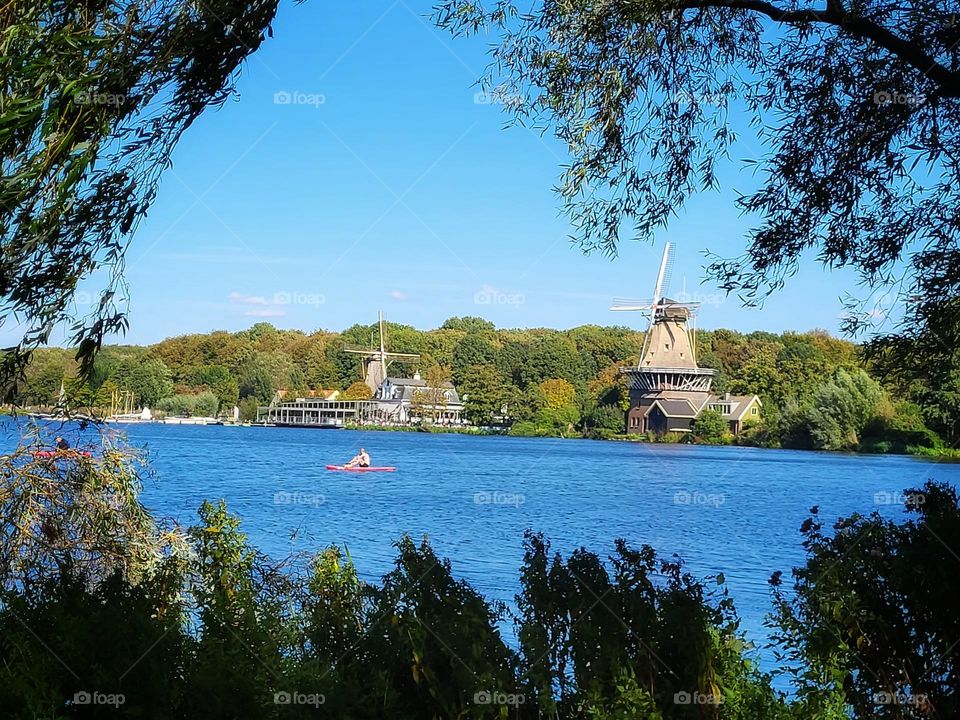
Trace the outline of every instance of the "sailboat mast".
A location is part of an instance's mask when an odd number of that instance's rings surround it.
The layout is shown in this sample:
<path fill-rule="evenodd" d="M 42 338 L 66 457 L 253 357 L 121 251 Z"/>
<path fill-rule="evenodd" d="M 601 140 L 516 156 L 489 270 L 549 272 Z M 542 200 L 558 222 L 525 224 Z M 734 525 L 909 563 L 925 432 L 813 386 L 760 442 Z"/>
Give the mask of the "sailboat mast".
<path fill-rule="evenodd" d="M 386 377 L 387 362 L 384 337 L 384 324 L 382 311 L 379 311 L 379 325 L 380 347 L 380 359 L 384 377 Z"/>

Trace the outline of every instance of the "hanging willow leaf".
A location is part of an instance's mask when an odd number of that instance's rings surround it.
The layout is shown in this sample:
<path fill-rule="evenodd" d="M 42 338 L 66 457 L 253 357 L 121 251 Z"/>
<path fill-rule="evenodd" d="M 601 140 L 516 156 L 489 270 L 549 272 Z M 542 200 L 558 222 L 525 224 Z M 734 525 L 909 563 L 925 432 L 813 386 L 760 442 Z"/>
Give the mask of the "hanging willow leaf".
<path fill-rule="evenodd" d="M 155 197 L 157 182 L 180 136 L 206 108 L 226 101 L 239 64 L 260 45 L 277 9 L 278 0 L 103 0 L 82 3 L 29 0 L 13 0 L 2 5 L 0 31 L 0 324 L 19 324 L 20 342 L 4 350 L 0 362 L 0 390 L 8 396 L 32 349 L 47 342 L 56 325 L 75 322 L 72 331 L 83 373 L 88 373 L 105 335 L 125 330 L 123 259 L 126 243 Z M 77 282 L 103 269 L 110 275 L 102 302 L 86 317 L 76 319 L 70 305 Z"/>

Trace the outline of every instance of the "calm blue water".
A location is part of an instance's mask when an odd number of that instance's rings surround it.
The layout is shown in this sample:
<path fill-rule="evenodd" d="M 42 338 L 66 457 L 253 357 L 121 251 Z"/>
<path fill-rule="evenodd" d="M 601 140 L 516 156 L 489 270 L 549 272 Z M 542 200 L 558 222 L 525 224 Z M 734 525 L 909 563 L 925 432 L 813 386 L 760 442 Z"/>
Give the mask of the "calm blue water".
<path fill-rule="evenodd" d="M 492 598 L 510 600 L 516 591 L 525 529 L 543 531 L 563 553 L 582 545 L 606 557 L 617 537 L 654 546 L 664 557 L 679 553 L 697 576 L 724 572 L 749 638 L 762 645 L 767 637 L 761 622 L 770 608 L 767 580 L 775 569 L 787 571 L 803 559 L 798 528 L 814 504 L 826 523 L 856 511 L 901 515 L 902 505 L 885 502 L 894 494 L 932 478 L 960 485 L 960 465 L 895 456 L 864 456 L 726 447 L 706 447 L 569 440 L 303 429 L 143 425 L 124 428 L 131 443 L 148 447 L 157 478 L 147 480 L 144 499 L 151 511 L 190 524 L 202 500 L 224 498 L 255 545 L 274 557 L 315 550 L 330 544 L 347 544 L 362 575 L 371 580 L 389 571 L 394 554 L 391 544 L 405 532 L 416 538 L 427 533 L 439 554 L 450 558 L 455 573 Z M 397 465 L 398 472 L 359 475 L 325 471 L 324 465 L 347 461 L 361 445 L 370 452 L 374 465 Z"/>

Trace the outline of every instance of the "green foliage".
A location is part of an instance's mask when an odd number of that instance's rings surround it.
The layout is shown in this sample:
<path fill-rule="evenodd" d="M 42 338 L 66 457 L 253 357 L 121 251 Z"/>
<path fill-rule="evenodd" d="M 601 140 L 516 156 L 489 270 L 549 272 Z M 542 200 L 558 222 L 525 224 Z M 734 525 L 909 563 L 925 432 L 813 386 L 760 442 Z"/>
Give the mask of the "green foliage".
<path fill-rule="evenodd" d="M 859 446 L 861 434 L 880 409 L 886 395 L 878 383 L 861 370 L 853 372 L 838 370 L 832 379 L 817 388 L 807 404 L 790 408 L 785 412 L 782 420 L 784 427 L 784 445 L 792 447 L 827 450 L 855 449 Z"/>
<path fill-rule="evenodd" d="M 212 417 L 216 416 L 219 405 L 218 399 L 210 390 L 194 395 L 177 395 L 165 398 L 157 405 L 157 409 L 175 416 L 191 416 Z"/>
<path fill-rule="evenodd" d="M 192 382 L 195 386 L 207 388 L 216 396 L 218 403 L 218 409 L 227 410 L 231 409 L 239 400 L 239 385 L 237 380 L 231 376 L 229 369 L 222 365 L 205 365 L 194 371 L 192 375 Z"/>
<path fill-rule="evenodd" d="M 960 621 L 954 609 L 958 588 L 957 560 L 952 550 L 960 541 L 960 510 L 955 489 L 929 482 L 924 488 L 897 493 L 882 489 L 874 499 L 878 503 L 903 502 L 914 519 L 902 523 L 873 514 L 866 516 L 857 514 L 833 523 L 834 533 L 828 535 L 815 507 L 802 529 L 808 558 L 804 566 L 793 570 L 793 588 L 783 587 L 780 572 L 771 579 L 776 607 L 776 642 L 786 661 L 783 665 L 798 687 L 800 717 L 818 719 L 842 716 L 828 712 L 841 700 L 851 705 L 854 718 L 887 718 L 956 717 L 960 711 L 956 685 L 960 663 L 949 647 L 960 634 Z"/>
<path fill-rule="evenodd" d="M 2 319 L 22 322 L 17 343 L 4 354 L 0 376 L 6 393 L 32 349 L 48 342 L 51 328 L 63 322 L 71 333 L 85 379 L 94 372 L 94 355 L 105 336 L 125 330 L 122 261 L 127 240 L 155 197 L 159 179 L 181 135 L 209 105 L 218 105 L 228 97 L 236 69 L 262 43 L 278 3 L 220 0 L 213 11 L 182 0 L 163 0 L 146 8 L 138 2 L 64 3 L 9 2 L 3 8 L 3 33 L 0 37 L 0 86 L 5 88 L 0 113 L 0 149 L 4 161 L 0 227 L 3 249 L 0 274 L 4 279 Z M 78 319 L 71 308 L 78 283 L 89 277 L 107 277 L 107 286 Z"/>
<path fill-rule="evenodd" d="M 502 379 L 493 365 L 475 365 L 468 368 L 459 386 L 459 392 L 464 404 L 464 416 L 472 423 L 483 426 L 494 424 L 503 414 L 508 401 Z"/>
<path fill-rule="evenodd" d="M 253 397 L 249 397 L 239 401 L 238 408 L 240 412 L 240 419 L 245 422 L 254 422 L 257 418 L 257 412 L 259 405 L 257 398 Z"/>
<path fill-rule="evenodd" d="M 585 428 L 593 435 L 601 439 L 608 439 L 615 435 L 623 433 L 625 424 L 624 412 L 618 405 L 597 405 L 585 419 Z"/>
<path fill-rule="evenodd" d="M 708 408 L 702 411 L 693 422 L 691 428 L 691 436 L 697 442 L 711 444 L 728 444 L 732 438 L 727 421 L 720 412 Z"/>
<path fill-rule="evenodd" d="M 174 390 L 171 371 L 161 359 L 150 359 L 142 361 L 123 360 L 114 368 L 109 377 L 118 387 L 121 392 L 129 392 L 133 394 L 137 404 L 149 407 L 155 407 L 160 400 L 170 396 Z"/>

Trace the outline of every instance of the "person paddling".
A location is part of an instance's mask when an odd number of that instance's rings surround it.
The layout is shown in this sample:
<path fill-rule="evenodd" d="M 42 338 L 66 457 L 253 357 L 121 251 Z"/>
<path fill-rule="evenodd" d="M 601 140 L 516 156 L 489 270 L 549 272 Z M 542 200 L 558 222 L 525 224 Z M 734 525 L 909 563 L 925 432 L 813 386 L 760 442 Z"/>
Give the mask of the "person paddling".
<path fill-rule="evenodd" d="M 344 467 L 348 468 L 357 467 L 365 468 L 370 466 L 371 458 L 364 448 L 360 448 L 359 453 L 347 463 Z"/>
<path fill-rule="evenodd" d="M 55 445 L 57 450 L 62 451 L 69 450 L 71 447 L 69 443 L 61 436 L 57 436 L 55 439 Z"/>

